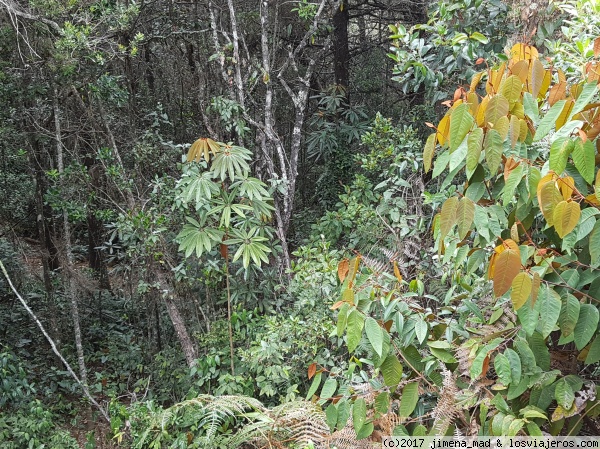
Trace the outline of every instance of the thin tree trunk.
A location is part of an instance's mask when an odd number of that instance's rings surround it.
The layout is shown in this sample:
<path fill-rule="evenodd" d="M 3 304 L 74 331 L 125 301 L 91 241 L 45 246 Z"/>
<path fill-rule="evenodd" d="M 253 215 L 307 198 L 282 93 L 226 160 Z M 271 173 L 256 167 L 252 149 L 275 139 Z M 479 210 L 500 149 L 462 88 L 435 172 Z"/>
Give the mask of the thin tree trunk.
<path fill-rule="evenodd" d="M 87 391 L 87 374 L 82 343 L 79 312 L 77 300 L 77 288 L 71 271 L 73 270 L 73 259 L 71 241 L 71 230 L 67 211 L 63 208 L 63 234 L 66 270 L 65 270 L 67 285 L 67 295 L 70 301 L 73 324 L 74 328 L 76 349 L 81 381 Z M 64 166 L 62 136 L 60 122 L 60 110 L 58 100 L 58 93 L 55 87 L 54 89 L 53 108 L 55 124 L 55 133 L 57 153 L 57 167 L 60 174 L 64 173 Z"/>
<path fill-rule="evenodd" d="M 167 311 L 174 327 L 177 336 L 180 342 L 187 363 L 190 368 L 194 366 L 196 362 L 197 355 L 183 319 L 171 295 L 165 295 L 164 299 Z"/>

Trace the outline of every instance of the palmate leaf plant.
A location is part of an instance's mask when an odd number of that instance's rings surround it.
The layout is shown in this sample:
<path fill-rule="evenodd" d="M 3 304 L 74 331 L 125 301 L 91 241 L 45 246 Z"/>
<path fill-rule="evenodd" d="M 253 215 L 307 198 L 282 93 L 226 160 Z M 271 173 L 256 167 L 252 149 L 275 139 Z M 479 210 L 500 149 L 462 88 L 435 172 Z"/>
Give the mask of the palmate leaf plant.
<path fill-rule="evenodd" d="M 250 151 L 242 147 L 216 142 L 209 138 L 201 138 L 192 144 L 183 167 L 183 174 L 177 185 L 176 205 L 184 209 L 187 222 L 178 235 L 179 249 L 184 253 L 186 258 L 193 255 L 197 258 L 219 256 L 223 259 L 226 278 L 231 361 L 231 371 L 234 376 L 233 335 L 231 325 L 231 298 L 229 272 L 229 263 L 241 260 L 243 269 L 247 272 L 251 267 L 259 270 L 263 263 L 268 263 L 272 247 L 267 243 L 274 240 L 274 232 L 269 224 L 273 208 L 273 199 L 264 183 L 249 175 L 249 167 Z M 234 254 L 230 258 L 230 248 Z"/>
<path fill-rule="evenodd" d="M 600 415 L 597 387 L 600 356 L 599 308 L 600 300 L 600 184 L 599 158 L 600 110 L 597 72 L 586 65 L 580 81 L 568 85 L 562 72 L 545 66 L 534 47 L 516 44 L 503 64 L 475 74 L 468 90 L 459 89 L 424 147 L 424 169 L 457 185 L 456 193 L 444 202 L 432 223 L 439 263 L 450 269 L 447 278 L 451 283 L 445 298 L 427 302 L 427 288 L 393 273 L 375 273 L 363 265 L 361 256 L 340 262 L 341 298 L 331 307 L 338 312 L 336 336 L 343 337 L 352 356 L 347 373 L 335 373 L 314 365 L 308 370 L 313 382 L 307 397 L 322 404 L 334 435 L 352 425 L 356 440 L 375 438 L 375 434 L 422 435 L 460 434 L 465 435 L 577 435 L 587 423 Z"/>

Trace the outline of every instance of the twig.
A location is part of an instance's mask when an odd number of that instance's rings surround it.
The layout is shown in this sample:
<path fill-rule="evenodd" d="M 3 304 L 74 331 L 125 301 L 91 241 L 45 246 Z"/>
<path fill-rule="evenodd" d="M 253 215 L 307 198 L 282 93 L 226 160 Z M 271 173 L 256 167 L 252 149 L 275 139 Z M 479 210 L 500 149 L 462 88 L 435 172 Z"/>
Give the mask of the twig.
<path fill-rule="evenodd" d="M 80 380 L 69 364 L 58 350 L 54 342 L 40 321 L 21 295 L 17 291 L 12 282 L 2 261 L 0 259 L 0 267 L 11 289 L 20 301 L 23 306 L 35 322 L 51 346 L 53 351 L 65 366 L 67 370 L 82 389 L 85 395 L 88 399 L 100 412 L 110 425 L 110 419 L 106 410 L 102 408 L 98 402 L 91 396 L 87 387 Z"/>

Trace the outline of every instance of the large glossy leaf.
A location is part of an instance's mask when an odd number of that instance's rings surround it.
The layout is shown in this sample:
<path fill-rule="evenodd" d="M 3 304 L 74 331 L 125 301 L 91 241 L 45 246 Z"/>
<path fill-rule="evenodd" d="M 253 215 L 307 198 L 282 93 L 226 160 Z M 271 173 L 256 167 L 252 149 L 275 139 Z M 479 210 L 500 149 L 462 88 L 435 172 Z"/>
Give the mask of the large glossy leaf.
<path fill-rule="evenodd" d="M 383 375 L 385 385 L 388 386 L 393 387 L 397 386 L 401 379 L 403 370 L 402 365 L 394 354 L 390 353 L 386 358 L 382 364 L 380 368 Z"/>
<path fill-rule="evenodd" d="M 472 173 L 476 169 L 480 159 L 484 136 L 483 129 L 477 127 L 468 135 L 467 145 L 468 149 L 467 152 L 466 163 L 467 171 Z"/>
<path fill-rule="evenodd" d="M 574 393 L 572 389 L 570 384 L 563 378 L 556 382 L 555 394 L 555 398 L 558 404 L 566 410 L 570 409 L 572 405 L 575 398 Z"/>
<path fill-rule="evenodd" d="M 367 317 L 365 323 L 365 330 L 368 340 L 375 351 L 380 358 L 382 356 L 383 348 L 383 342 L 384 338 L 383 334 L 383 330 L 377 322 L 377 321 L 370 317 Z"/>
<path fill-rule="evenodd" d="M 600 315 L 597 307 L 590 304 L 581 304 L 579 314 L 574 331 L 574 340 L 577 348 L 580 350 L 586 346 L 597 331 Z"/>
<path fill-rule="evenodd" d="M 512 382 L 518 384 L 521 382 L 522 369 L 522 365 L 520 357 L 517 352 L 509 348 L 505 350 L 504 354 L 510 362 Z"/>
<path fill-rule="evenodd" d="M 418 382 L 411 382 L 404 387 L 402 391 L 401 400 L 399 408 L 399 416 L 407 418 L 411 415 L 415 408 L 417 404 L 419 399 Z"/>
<path fill-rule="evenodd" d="M 474 123 L 474 119 L 470 113 L 469 105 L 464 103 L 455 108 L 451 113 L 450 120 L 449 147 L 451 152 L 457 149 L 467 135 Z"/>
<path fill-rule="evenodd" d="M 572 294 L 565 293 L 562 299 L 562 303 L 561 312 L 559 316 L 559 323 L 563 336 L 568 337 L 574 330 L 578 320 L 580 309 L 580 302 Z"/>
<path fill-rule="evenodd" d="M 598 335 L 594 340 L 590 346 L 588 353 L 585 360 L 585 364 L 592 364 L 596 363 L 600 361 L 600 335 Z"/>
<path fill-rule="evenodd" d="M 592 184 L 594 180 L 595 165 L 595 156 L 596 152 L 595 147 L 592 141 L 588 140 L 584 142 L 580 139 L 576 139 L 573 150 L 573 159 L 575 166 L 583 178 L 590 184 Z"/>
<path fill-rule="evenodd" d="M 520 78 L 515 75 L 511 75 L 503 81 L 500 87 L 500 92 L 508 101 L 511 105 L 520 100 L 523 84 Z"/>

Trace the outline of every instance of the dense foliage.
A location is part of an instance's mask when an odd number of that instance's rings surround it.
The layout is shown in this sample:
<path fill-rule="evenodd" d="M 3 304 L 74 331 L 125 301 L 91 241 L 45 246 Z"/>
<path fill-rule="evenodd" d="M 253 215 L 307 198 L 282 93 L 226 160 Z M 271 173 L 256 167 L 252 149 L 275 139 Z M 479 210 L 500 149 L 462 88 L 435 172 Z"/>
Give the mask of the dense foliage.
<path fill-rule="evenodd" d="M 0 0 L 0 190 L 5 201 L 0 205 L 0 444 L 8 448 L 372 448 L 386 435 L 600 435 L 600 169 L 600 10 L 596 0 L 568 0 L 531 5 L 497 0 L 414 1 L 321 0 L 315 1 L 137 2 Z"/>

